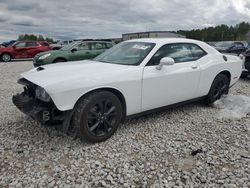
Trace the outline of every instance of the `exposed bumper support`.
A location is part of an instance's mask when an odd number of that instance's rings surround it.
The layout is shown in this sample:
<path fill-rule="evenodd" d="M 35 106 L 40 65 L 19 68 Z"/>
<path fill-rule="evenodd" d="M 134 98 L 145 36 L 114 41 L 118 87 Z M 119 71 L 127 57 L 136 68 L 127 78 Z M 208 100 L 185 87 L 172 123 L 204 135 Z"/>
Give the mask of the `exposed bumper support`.
<path fill-rule="evenodd" d="M 14 95 L 12 99 L 13 102 L 16 107 L 21 111 L 35 120 L 45 125 L 58 125 L 58 124 L 62 125 L 62 131 L 67 132 L 70 126 L 71 118 L 73 114 L 73 111 L 69 111 L 63 112 L 58 110 L 53 103 L 45 103 L 31 97 L 28 93 L 24 91 L 23 93 Z"/>

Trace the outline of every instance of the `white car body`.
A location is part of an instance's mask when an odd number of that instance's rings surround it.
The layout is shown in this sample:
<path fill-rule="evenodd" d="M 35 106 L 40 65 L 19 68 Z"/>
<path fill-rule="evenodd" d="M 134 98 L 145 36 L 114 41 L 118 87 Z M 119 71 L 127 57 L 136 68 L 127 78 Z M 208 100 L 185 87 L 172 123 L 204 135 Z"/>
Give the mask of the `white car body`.
<path fill-rule="evenodd" d="M 87 93 L 100 88 L 110 88 L 119 91 L 124 97 L 126 105 L 126 116 L 131 115 L 161 107 L 205 96 L 208 94 L 213 81 L 218 74 L 224 71 L 230 72 L 231 77 L 230 82 L 230 86 L 236 83 L 240 76 L 242 71 L 242 60 L 236 56 L 226 55 L 227 61 L 223 60 L 223 55 L 212 47 L 200 41 L 178 38 L 171 38 L 167 39 L 138 39 L 125 42 L 150 42 L 156 44 L 149 54 L 144 59 L 141 64 L 136 66 L 130 65 L 126 65 L 112 64 L 86 60 L 77 62 L 63 63 L 49 65 L 43 66 L 44 70 L 38 71 L 34 69 L 28 72 L 22 74 L 22 77 L 39 86 L 45 89 L 52 99 L 56 107 L 61 111 L 65 111 L 72 110 L 79 99 Z M 186 63 L 179 63 L 169 66 L 163 66 L 161 70 L 157 70 L 155 66 L 146 66 L 147 63 L 160 47 L 166 44 L 171 44 L 173 43 L 190 43 L 195 44 L 202 48 L 208 54 L 200 59 Z"/>

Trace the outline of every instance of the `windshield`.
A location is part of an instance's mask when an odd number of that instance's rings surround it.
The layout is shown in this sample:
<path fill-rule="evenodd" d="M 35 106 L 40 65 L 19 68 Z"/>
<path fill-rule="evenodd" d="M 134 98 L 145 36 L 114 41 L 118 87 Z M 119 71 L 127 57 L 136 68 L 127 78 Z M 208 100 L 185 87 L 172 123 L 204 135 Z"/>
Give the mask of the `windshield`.
<path fill-rule="evenodd" d="M 123 42 L 113 47 L 95 58 L 94 60 L 106 63 L 118 64 L 129 65 L 139 65 L 148 54 L 153 48 L 155 45 L 155 43 L 141 42 Z"/>
<path fill-rule="evenodd" d="M 233 42 L 219 42 L 214 45 L 217 47 L 223 47 L 228 48 L 232 46 L 233 44 Z"/>

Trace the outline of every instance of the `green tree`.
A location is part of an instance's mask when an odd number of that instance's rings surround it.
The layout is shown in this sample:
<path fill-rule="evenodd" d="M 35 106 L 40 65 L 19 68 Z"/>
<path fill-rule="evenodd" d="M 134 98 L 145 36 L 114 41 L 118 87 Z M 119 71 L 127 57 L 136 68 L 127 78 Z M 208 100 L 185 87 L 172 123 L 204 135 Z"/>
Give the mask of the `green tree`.
<path fill-rule="evenodd" d="M 238 24 L 237 24 L 234 26 L 228 26 L 224 24 L 214 27 L 209 27 L 201 29 L 197 29 L 186 31 L 182 31 L 184 30 L 177 31 L 177 33 L 186 35 L 187 38 L 195 39 L 205 41 L 223 41 L 242 40 L 246 40 L 246 35 L 249 30 L 250 32 L 250 24 L 247 22 L 242 22 Z"/>
<path fill-rule="evenodd" d="M 44 41 L 51 42 L 55 41 L 53 39 L 48 37 L 44 37 L 44 36 L 40 34 L 41 35 L 29 34 L 22 34 L 18 36 L 18 40 L 22 41 L 23 40 L 31 40 L 38 41 L 36 40 L 40 41 Z"/>

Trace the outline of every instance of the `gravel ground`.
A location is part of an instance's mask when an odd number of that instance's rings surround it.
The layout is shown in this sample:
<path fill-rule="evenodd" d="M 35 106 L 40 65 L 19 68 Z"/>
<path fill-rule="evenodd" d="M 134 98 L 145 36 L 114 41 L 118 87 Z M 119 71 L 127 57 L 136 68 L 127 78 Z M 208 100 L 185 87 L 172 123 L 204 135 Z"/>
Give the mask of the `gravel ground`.
<path fill-rule="evenodd" d="M 50 127 L 41 126 L 23 114 L 15 108 L 11 101 L 12 95 L 23 89 L 16 82 L 20 73 L 30 69 L 33 65 L 28 61 L 21 62 L 0 63 L 0 103 L 1 107 L 0 120 L 0 187 L 232 187 L 250 187 L 250 116 L 239 119 L 217 119 L 219 109 L 208 107 L 200 103 L 192 104 L 158 113 L 130 120 L 123 123 L 113 137 L 105 142 L 96 144 L 88 144 L 61 133 Z M 231 90 L 231 94 L 250 96 L 250 79 L 239 81 Z"/>

